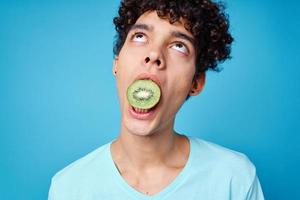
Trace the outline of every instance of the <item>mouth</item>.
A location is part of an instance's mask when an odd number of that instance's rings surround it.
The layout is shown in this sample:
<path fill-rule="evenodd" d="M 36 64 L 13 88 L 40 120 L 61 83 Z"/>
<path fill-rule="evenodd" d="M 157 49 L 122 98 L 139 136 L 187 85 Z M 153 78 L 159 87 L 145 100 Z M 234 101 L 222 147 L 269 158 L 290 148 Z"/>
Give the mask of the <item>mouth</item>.
<path fill-rule="evenodd" d="M 129 102 L 129 111 L 134 118 L 141 119 L 150 119 L 154 114 L 161 100 L 161 91 L 160 82 L 158 78 L 154 75 L 148 74 L 140 74 L 127 89 L 127 98 Z"/>
<path fill-rule="evenodd" d="M 144 74 L 140 74 L 139 77 L 138 75 L 134 81 L 139 80 L 151 80 L 157 84 L 160 88 L 161 90 L 161 85 L 160 81 L 158 77 L 154 75 L 146 73 L 142 73 Z"/>
<path fill-rule="evenodd" d="M 156 105 L 153 107 L 149 109 L 144 109 L 136 108 L 130 105 L 129 106 L 129 111 L 132 116 L 137 119 L 143 120 L 152 119 L 154 115 L 156 110 L 157 110 L 158 105 Z"/>
<path fill-rule="evenodd" d="M 155 106 L 149 109 L 144 109 L 138 108 L 131 106 L 133 111 L 137 113 L 138 114 L 146 114 L 150 112 L 155 110 L 157 106 L 156 104 Z"/>

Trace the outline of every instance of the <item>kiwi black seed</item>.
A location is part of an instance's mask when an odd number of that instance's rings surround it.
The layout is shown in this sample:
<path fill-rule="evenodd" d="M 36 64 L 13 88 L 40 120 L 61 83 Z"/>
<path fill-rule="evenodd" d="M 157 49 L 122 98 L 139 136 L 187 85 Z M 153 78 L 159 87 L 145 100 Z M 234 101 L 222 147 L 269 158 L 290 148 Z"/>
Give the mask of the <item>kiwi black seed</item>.
<path fill-rule="evenodd" d="M 131 106 L 141 109 L 149 109 L 155 106 L 159 101 L 161 96 L 161 92 L 160 88 L 154 81 L 147 79 L 143 80 L 137 80 L 132 83 L 127 89 L 127 98 Z"/>

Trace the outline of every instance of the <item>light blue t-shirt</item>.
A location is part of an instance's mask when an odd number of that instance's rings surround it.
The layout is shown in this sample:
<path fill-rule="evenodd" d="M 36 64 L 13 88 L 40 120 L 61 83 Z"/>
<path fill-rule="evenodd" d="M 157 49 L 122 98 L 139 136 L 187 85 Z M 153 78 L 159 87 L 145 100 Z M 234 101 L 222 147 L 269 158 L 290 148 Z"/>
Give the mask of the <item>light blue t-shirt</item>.
<path fill-rule="evenodd" d="M 188 160 L 186 164 L 175 180 L 156 195 L 148 196 L 136 190 L 132 187 L 123 179 L 113 161 L 110 149 L 111 142 L 102 146 L 80 159 L 71 164 L 59 172 L 53 177 L 49 193 L 48 200 L 263 200 L 264 198 L 254 165 L 248 159 L 245 155 L 225 148 L 215 144 L 193 137 L 188 137 L 190 142 L 190 152 Z"/>

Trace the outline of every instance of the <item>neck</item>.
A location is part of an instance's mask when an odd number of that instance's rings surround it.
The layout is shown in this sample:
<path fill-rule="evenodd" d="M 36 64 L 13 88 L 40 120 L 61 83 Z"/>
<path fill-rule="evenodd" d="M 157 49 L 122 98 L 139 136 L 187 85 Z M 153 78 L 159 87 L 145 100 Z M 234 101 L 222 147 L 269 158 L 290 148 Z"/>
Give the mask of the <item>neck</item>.
<path fill-rule="evenodd" d="M 124 128 L 121 129 L 121 133 L 119 137 L 113 145 L 113 153 L 117 162 L 124 164 L 122 165 L 130 166 L 134 169 L 141 171 L 145 170 L 148 168 L 155 167 L 161 165 L 168 165 L 179 153 L 181 154 L 180 150 L 182 146 L 182 139 L 180 143 L 180 135 L 174 132 L 172 125 L 171 127 L 152 134 L 145 136 L 137 135 L 130 133 Z"/>

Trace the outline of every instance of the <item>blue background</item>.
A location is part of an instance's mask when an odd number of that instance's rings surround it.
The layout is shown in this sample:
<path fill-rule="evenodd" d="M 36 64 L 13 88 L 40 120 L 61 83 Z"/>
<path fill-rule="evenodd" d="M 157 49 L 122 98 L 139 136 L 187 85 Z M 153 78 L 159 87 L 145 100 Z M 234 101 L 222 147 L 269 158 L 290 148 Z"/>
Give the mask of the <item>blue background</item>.
<path fill-rule="evenodd" d="M 115 34 L 112 19 L 116 13 L 119 0 L 107 1 L 86 0 L 78 1 L 15 1 L 0 2 L 0 156 L 0 199 L 46 199 L 51 177 L 61 168 L 114 138 L 118 135 L 120 118 L 119 107 L 115 82 L 111 69 L 113 56 L 112 52 L 113 40 Z M 228 1 L 227 6 L 231 21 L 231 29 L 235 39 L 232 53 L 233 59 L 223 64 L 224 70 L 220 73 L 209 72 L 205 89 L 200 95 L 187 101 L 178 115 L 176 122 L 176 128 L 179 132 L 200 137 L 242 152 L 246 153 L 255 164 L 266 198 L 274 200 L 291 199 L 300 199 L 299 177 L 300 91 L 299 39 L 300 33 L 299 1 L 250 0 Z"/>

